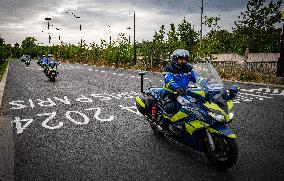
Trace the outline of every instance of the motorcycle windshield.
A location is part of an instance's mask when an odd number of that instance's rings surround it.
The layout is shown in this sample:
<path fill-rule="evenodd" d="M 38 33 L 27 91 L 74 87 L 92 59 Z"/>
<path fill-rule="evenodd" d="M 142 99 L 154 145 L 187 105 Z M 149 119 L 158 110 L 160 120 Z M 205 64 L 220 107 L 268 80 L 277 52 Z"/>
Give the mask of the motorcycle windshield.
<path fill-rule="evenodd" d="M 204 81 L 197 81 L 197 85 L 204 88 L 205 87 L 203 86 L 207 87 L 210 92 L 210 90 L 213 91 L 220 90 L 224 88 L 224 86 L 223 82 L 215 68 L 214 68 L 212 64 L 208 63 L 196 63 L 198 64 L 193 64 L 193 69 L 197 74 L 198 75 L 198 79 L 202 78 L 206 81 L 205 85 L 204 85 Z"/>

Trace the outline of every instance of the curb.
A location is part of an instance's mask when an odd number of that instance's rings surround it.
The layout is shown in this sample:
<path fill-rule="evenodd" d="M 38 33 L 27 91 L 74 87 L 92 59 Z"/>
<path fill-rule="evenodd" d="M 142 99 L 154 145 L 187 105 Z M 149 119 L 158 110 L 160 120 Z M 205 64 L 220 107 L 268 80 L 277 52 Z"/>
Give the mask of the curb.
<path fill-rule="evenodd" d="M 0 84 L 0 109 L 2 105 L 2 99 L 6 83 L 6 80 L 9 69 L 9 62 L 6 69 L 6 70 L 3 76 L 2 77 Z"/>
<path fill-rule="evenodd" d="M 0 148 L 1 152 L 0 157 L 0 180 L 10 180 L 14 181 L 14 144 L 13 129 L 13 125 L 7 120 L 11 119 L 7 116 L 3 116 L 3 115 L 0 109 Z M 5 72 L 1 80 L 0 85 L 0 108 L 1 110 L 2 102 L 2 98 L 3 96 L 6 83 L 6 80 L 9 69 L 9 61 Z"/>

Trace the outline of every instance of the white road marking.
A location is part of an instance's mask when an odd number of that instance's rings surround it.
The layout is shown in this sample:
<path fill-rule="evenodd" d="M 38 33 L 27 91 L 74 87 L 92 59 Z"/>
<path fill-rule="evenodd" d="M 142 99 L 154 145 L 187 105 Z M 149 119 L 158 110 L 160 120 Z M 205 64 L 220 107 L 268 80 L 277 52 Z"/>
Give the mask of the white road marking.
<path fill-rule="evenodd" d="M 247 99 L 243 100 L 243 101 L 247 102 L 251 102 L 253 100 Z"/>
<path fill-rule="evenodd" d="M 117 106 L 121 107 L 122 110 L 127 110 L 140 116 L 142 116 L 140 112 L 138 110 L 136 106 L 126 107 L 128 106 L 119 105 Z"/>
<path fill-rule="evenodd" d="M 74 123 L 79 125 L 88 124 L 89 122 L 89 117 L 88 117 L 83 113 L 76 111 L 67 111 L 66 114 L 65 113 L 67 119 Z M 79 122 L 75 120 L 71 117 L 70 113 L 75 113 L 81 115 L 84 119 L 84 121 L 83 122 Z"/>
<path fill-rule="evenodd" d="M 99 116 L 101 112 L 101 108 L 87 108 L 89 109 L 84 109 L 88 111 L 91 110 L 96 110 L 95 115 L 94 113 L 94 118 L 102 122 L 109 122 L 113 120 L 114 120 L 114 116 L 110 116 L 109 118 L 105 119 L 99 117 Z"/>
<path fill-rule="evenodd" d="M 260 95 L 250 94 L 241 92 L 238 94 L 243 94 L 252 96 L 256 97 L 265 98 L 274 98 L 272 97 L 264 96 Z"/>

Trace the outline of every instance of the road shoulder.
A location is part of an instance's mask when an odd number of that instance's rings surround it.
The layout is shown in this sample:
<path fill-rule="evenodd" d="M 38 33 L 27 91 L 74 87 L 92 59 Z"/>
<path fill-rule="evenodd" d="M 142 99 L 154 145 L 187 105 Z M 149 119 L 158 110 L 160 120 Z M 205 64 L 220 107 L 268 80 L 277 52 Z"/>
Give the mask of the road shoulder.
<path fill-rule="evenodd" d="M 2 181 L 9 180 L 14 180 L 14 149 L 13 130 L 13 126 L 10 122 L 8 117 L 4 116 L 3 115 L 1 111 L 0 113 L 0 163 L 0 180 Z M 0 83 L 0 105 L 2 105 L 2 99 L 5 87 L 6 81 L 7 76 L 9 68 L 9 63 Z"/>

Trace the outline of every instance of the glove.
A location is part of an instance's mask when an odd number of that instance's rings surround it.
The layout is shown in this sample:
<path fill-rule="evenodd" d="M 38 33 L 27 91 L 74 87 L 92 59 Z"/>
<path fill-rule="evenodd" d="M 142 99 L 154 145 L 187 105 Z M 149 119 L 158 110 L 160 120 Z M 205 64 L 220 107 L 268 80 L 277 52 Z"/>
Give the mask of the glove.
<path fill-rule="evenodd" d="M 176 91 L 179 95 L 185 95 L 185 92 L 183 88 L 177 88 Z"/>

